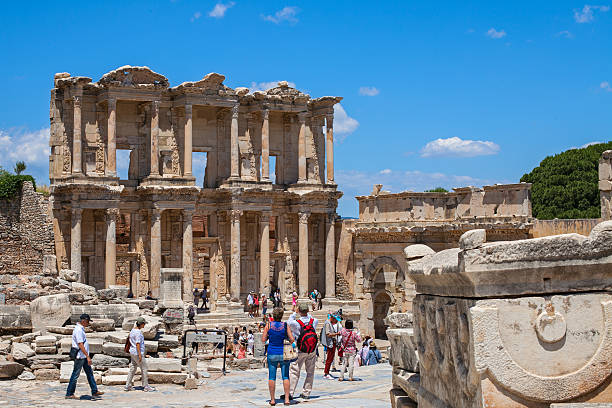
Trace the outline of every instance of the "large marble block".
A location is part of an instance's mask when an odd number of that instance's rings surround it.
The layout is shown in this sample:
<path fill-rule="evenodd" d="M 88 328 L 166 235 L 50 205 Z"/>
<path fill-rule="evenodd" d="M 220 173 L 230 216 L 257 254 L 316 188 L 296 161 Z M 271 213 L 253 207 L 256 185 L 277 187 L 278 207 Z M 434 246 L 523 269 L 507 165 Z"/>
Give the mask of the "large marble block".
<path fill-rule="evenodd" d="M 417 401 L 420 408 L 447 406 L 459 408 L 506 407 L 547 407 L 554 403 L 571 402 L 612 402 L 612 293 L 604 291 L 612 286 L 612 222 L 603 222 L 593 229 L 589 237 L 572 234 L 521 241 L 486 243 L 484 235 L 478 232 L 465 233 L 460 242 L 461 248 L 443 251 L 425 258 L 419 268 L 411 267 L 411 277 L 415 277 L 418 294 L 414 301 L 414 336 L 418 353 L 420 382 Z"/>

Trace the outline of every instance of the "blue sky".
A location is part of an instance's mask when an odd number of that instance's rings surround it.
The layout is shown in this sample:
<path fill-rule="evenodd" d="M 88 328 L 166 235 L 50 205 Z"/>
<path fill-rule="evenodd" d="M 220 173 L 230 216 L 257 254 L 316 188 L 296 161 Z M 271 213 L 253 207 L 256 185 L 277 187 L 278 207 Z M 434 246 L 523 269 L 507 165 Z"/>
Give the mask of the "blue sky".
<path fill-rule="evenodd" d="M 356 195 L 369 193 L 374 183 L 381 182 L 387 190 L 395 191 L 515 182 L 546 156 L 591 142 L 612 140 L 612 4 L 559 1 L 468 2 L 274 1 L 165 1 L 79 2 L 11 2 L 4 4 L 0 22 L 0 87 L 0 165 L 10 169 L 17 159 L 24 159 L 39 183 L 48 183 L 48 112 L 53 73 L 65 71 L 98 79 L 102 74 L 122 65 L 146 65 L 168 77 L 172 85 L 199 78 L 212 71 L 226 75 L 226 85 L 256 87 L 263 83 L 286 79 L 313 96 L 343 95 L 342 107 L 346 115 L 336 112 L 335 177 L 345 195 L 337 211 L 343 216 L 357 216 Z"/>

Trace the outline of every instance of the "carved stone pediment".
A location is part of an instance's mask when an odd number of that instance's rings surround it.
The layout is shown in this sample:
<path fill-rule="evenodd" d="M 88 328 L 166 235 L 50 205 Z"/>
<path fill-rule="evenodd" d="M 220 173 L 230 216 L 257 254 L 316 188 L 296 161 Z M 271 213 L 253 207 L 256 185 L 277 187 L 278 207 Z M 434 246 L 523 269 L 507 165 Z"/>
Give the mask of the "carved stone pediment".
<path fill-rule="evenodd" d="M 204 78 L 198 81 L 191 82 L 191 81 L 182 83 L 176 87 L 172 88 L 173 91 L 189 93 L 203 93 L 208 94 L 231 95 L 235 94 L 234 90 L 224 85 L 225 76 L 217 73 L 212 72 L 204 76 Z"/>
<path fill-rule="evenodd" d="M 276 96 L 282 99 L 292 99 L 297 101 L 295 102 L 307 102 L 310 98 L 309 94 L 305 94 L 298 90 L 289 86 L 287 81 L 279 81 L 278 86 L 267 90 L 265 94 L 269 96 Z"/>
<path fill-rule="evenodd" d="M 145 66 L 132 66 L 126 65 L 104 74 L 98 83 L 103 86 L 146 88 L 159 88 L 163 89 L 168 88 L 169 82 L 166 77 L 153 71 L 149 68 Z"/>

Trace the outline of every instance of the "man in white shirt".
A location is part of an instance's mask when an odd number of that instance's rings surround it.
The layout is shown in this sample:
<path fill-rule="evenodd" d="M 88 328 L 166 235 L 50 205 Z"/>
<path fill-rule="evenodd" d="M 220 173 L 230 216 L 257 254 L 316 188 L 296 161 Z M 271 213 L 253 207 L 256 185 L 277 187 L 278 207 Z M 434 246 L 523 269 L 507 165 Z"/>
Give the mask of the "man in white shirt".
<path fill-rule="evenodd" d="M 85 371 L 87 379 L 91 389 L 93 399 L 101 397 L 104 393 L 98 390 L 91 365 L 92 363 L 89 353 L 89 347 L 84 329 L 89 326 L 91 320 L 89 314 L 82 314 L 80 317 L 80 322 L 76 324 L 72 334 L 72 342 L 71 346 L 74 351 L 78 350 L 74 363 L 73 371 L 67 389 L 65 399 L 79 399 L 74 395 L 79 376 L 82 368 Z"/>
<path fill-rule="evenodd" d="M 247 297 L 248 311 L 249 316 L 252 317 L 254 316 L 253 311 L 254 300 L 252 291 L 251 291 Z"/>
<path fill-rule="evenodd" d="M 148 385 L 148 369 L 145 357 L 145 343 L 142 331 L 146 323 L 145 319 L 143 317 L 139 317 L 136 321 L 135 326 L 130 332 L 129 336 L 130 346 L 130 368 L 125 388 L 125 391 L 132 391 L 132 380 L 138 368 L 140 368 L 143 388 L 145 392 L 155 391 L 156 390 Z"/>
<path fill-rule="evenodd" d="M 312 389 L 314 378 L 314 374 L 316 359 L 316 347 L 313 352 L 307 353 L 300 351 L 298 347 L 298 357 L 296 361 L 291 363 L 290 368 L 290 399 L 294 395 L 300 376 L 301 367 L 305 365 L 306 377 L 302 393 L 300 397 L 304 399 L 309 399 Z M 312 324 L 316 336 L 316 328 L 319 321 L 308 313 L 309 309 L 307 303 L 302 303 L 298 305 L 299 318 L 297 313 L 293 313 L 288 320 L 289 326 L 297 343 L 303 329 L 302 325 Z M 303 322 L 300 325 L 299 321 Z"/>

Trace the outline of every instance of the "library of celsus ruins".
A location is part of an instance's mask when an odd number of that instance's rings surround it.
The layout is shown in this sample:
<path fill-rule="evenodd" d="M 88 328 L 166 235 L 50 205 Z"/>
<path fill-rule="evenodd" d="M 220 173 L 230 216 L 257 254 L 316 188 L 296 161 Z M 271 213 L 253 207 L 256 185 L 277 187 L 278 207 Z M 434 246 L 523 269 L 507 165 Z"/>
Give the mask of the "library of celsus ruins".
<path fill-rule="evenodd" d="M 99 289 L 120 285 L 131 287 L 135 296 L 160 296 L 165 274 L 182 288 L 183 299 L 190 299 L 193 288 L 207 287 L 214 304 L 242 299 L 251 291 L 266 293 L 278 286 L 284 295 L 296 290 L 301 298 L 316 287 L 328 298 L 335 298 L 335 230 L 337 200 L 341 195 L 334 180 L 333 140 L 333 106 L 343 98 L 326 96 L 314 99 L 283 82 L 264 92 L 224 86 L 225 76 L 212 72 L 200 80 L 171 87 L 167 78 L 145 67 L 124 66 L 104 75 L 95 83 L 91 78 L 61 73 L 55 75 L 55 86 L 51 93 L 51 151 L 50 162 L 51 202 L 58 270 L 66 267 L 80 273 L 80 281 Z M 117 158 L 119 150 L 130 152 L 127 179 L 118 177 Z M 194 153 L 206 154 L 206 168 L 194 168 Z M 203 185 L 196 186 L 196 171 L 205 173 Z"/>

